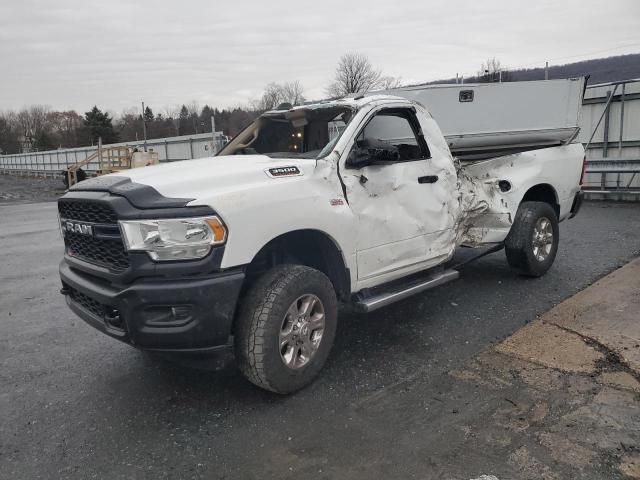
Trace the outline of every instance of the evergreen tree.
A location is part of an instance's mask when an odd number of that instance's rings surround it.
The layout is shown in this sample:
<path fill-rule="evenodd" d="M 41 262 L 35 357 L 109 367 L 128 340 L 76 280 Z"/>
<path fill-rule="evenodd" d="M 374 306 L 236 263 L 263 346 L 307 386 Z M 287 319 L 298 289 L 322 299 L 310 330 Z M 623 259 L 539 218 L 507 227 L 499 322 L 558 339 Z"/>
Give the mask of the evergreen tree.
<path fill-rule="evenodd" d="M 182 105 L 179 115 L 178 135 L 185 135 L 193 133 L 193 127 L 189 120 L 189 111 L 186 105 Z"/>
<path fill-rule="evenodd" d="M 211 118 L 213 114 L 214 116 L 214 111 L 206 104 L 202 109 L 200 116 L 200 122 L 203 128 L 203 132 L 211 132 Z"/>
<path fill-rule="evenodd" d="M 114 143 L 118 141 L 118 136 L 112 124 L 112 119 L 107 112 L 102 112 L 97 106 L 94 106 L 92 110 L 85 113 L 84 123 L 88 130 L 90 139 L 94 144 L 98 142 L 98 138 L 102 138 L 103 145 L 104 144 Z"/>
<path fill-rule="evenodd" d="M 154 120 L 154 115 L 151 109 L 147 106 L 144 111 L 144 121 L 148 124 Z"/>

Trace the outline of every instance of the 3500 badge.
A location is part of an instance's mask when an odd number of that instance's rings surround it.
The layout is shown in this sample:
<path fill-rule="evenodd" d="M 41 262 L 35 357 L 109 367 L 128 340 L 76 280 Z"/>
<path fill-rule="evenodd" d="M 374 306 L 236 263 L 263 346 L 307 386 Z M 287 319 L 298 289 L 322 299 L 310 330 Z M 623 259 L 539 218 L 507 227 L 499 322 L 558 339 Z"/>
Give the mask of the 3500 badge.
<path fill-rule="evenodd" d="M 284 167 L 277 167 L 266 169 L 265 172 L 268 176 L 274 178 L 292 176 L 300 176 L 304 173 L 300 171 L 298 167 L 294 166 L 286 166 Z"/>

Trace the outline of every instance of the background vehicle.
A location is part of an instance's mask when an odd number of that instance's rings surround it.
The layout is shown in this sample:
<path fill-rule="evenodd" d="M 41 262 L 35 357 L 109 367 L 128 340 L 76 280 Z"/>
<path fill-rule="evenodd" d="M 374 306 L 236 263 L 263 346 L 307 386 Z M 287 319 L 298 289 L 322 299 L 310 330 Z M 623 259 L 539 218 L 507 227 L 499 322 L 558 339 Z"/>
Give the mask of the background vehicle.
<path fill-rule="evenodd" d="M 498 129 L 480 134 L 450 131 L 444 137 L 436 121 L 420 103 L 398 96 L 374 94 L 266 112 L 224 147 L 218 157 L 130 170 L 76 184 L 58 203 L 67 252 L 59 270 L 69 305 L 80 317 L 105 333 L 142 349 L 182 355 L 210 356 L 233 348 L 243 374 L 256 385 L 280 393 L 291 393 L 311 382 L 325 363 L 336 333 L 338 301 L 348 302 L 365 313 L 459 277 L 457 270 L 445 267 L 458 246 L 505 248 L 508 262 L 520 275 L 541 276 L 552 266 L 558 247 L 559 222 L 577 213 L 581 200 L 580 187 L 584 156 L 583 145 L 570 143 L 577 132 L 577 112 L 582 94 L 582 79 L 547 83 L 567 101 L 550 103 L 547 108 L 563 110 L 562 116 L 551 112 L 542 133 L 535 121 L 528 130 Z M 462 162 L 451 154 L 450 143 L 464 149 Z M 454 101 L 473 106 L 460 91 Z M 473 101 L 482 96 L 479 86 Z M 517 115 L 504 113 L 507 120 Z"/>

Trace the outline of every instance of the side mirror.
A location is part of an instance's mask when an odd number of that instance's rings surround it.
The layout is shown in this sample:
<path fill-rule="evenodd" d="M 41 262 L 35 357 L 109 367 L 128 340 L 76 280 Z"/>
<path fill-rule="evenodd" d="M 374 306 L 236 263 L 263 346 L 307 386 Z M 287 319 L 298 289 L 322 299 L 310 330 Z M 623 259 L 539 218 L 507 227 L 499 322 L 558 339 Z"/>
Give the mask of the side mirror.
<path fill-rule="evenodd" d="M 400 154 L 398 148 L 385 142 L 368 140 L 356 143 L 350 153 L 346 161 L 345 166 L 349 168 L 361 168 L 370 165 L 381 164 L 400 160 Z"/>

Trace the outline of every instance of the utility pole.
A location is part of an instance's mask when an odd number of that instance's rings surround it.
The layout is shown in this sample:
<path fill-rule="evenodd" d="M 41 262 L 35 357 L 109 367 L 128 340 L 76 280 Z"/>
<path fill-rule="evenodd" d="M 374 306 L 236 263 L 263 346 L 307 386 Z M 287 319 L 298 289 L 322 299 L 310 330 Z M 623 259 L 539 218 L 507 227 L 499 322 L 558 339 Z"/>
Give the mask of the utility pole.
<path fill-rule="evenodd" d="M 549 65 L 548 62 L 549 61 L 545 62 L 545 69 L 544 74 L 545 72 L 545 78 L 543 79 L 548 80 L 549 78 L 549 74 L 548 69 Z"/>
<path fill-rule="evenodd" d="M 142 100 L 142 115 L 143 127 L 144 147 L 144 151 L 147 152 L 147 137 L 146 128 L 145 109 L 144 103 Z"/>
<path fill-rule="evenodd" d="M 212 153 L 217 153 L 218 149 L 217 140 L 216 142 L 215 123 L 215 119 L 213 113 L 211 116 L 211 126 L 212 140 L 212 144 L 214 152 Z"/>

